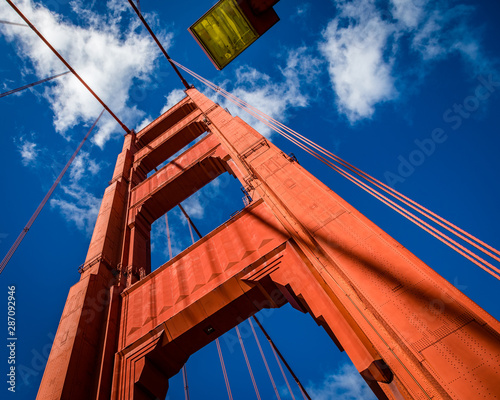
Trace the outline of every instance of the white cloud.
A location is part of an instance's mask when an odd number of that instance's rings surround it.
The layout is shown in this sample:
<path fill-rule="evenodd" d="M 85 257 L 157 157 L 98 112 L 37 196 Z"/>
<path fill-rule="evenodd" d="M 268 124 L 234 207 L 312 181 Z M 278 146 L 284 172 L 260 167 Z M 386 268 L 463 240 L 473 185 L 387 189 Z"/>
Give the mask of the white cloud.
<path fill-rule="evenodd" d="M 53 209 L 57 209 L 67 221 L 74 223 L 77 228 L 83 231 L 89 236 L 92 232 L 99 210 L 101 199 L 88 192 L 83 187 L 73 184 L 69 186 L 60 185 L 60 189 L 62 189 L 64 194 L 63 199 L 61 195 L 50 200 L 50 204 Z"/>
<path fill-rule="evenodd" d="M 79 155 L 74 160 L 69 170 L 69 177 L 66 176 L 64 180 L 65 184 L 61 183 L 53 198 L 49 201 L 52 209 L 58 210 L 67 221 L 73 224 L 80 230 L 89 235 L 91 234 L 98 214 L 101 201 L 101 198 L 92 193 L 89 188 L 92 181 L 91 177 L 98 177 L 101 169 L 102 165 L 91 158 L 89 152 L 81 151 Z"/>
<path fill-rule="evenodd" d="M 392 15 L 395 19 L 399 21 L 406 27 L 410 29 L 416 28 L 420 23 L 424 15 L 425 11 L 425 7 L 427 3 L 427 0 L 391 0 L 392 11 Z"/>
<path fill-rule="evenodd" d="M 20 142 L 17 146 L 21 156 L 21 161 L 24 166 L 33 165 L 38 157 L 39 150 L 37 144 L 33 141 L 28 140 L 24 137 L 20 137 Z"/>
<path fill-rule="evenodd" d="M 424 61 L 438 60 L 443 59 L 454 53 L 460 54 L 468 64 L 472 66 L 476 73 L 480 73 L 485 69 L 491 69 L 490 61 L 482 54 L 479 38 L 475 37 L 474 29 L 470 25 L 468 19 L 474 10 L 473 6 L 458 5 L 453 7 L 449 6 L 444 9 L 432 9 L 428 11 L 419 29 L 415 31 L 412 41 L 412 49 L 421 55 Z"/>
<path fill-rule="evenodd" d="M 89 85 L 125 124 L 133 124 L 145 114 L 134 106 L 127 105 L 130 89 L 135 79 L 147 81 L 155 66 L 155 61 L 160 54 L 155 44 L 146 32 L 136 29 L 138 25 L 137 18 L 126 24 L 122 19 L 123 12 L 131 12 L 124 7 L 125 2 L 111 1 L 107 3 L 108 15 L 101 15 L 83 7 L 83 2 L 74 1 L 70 4 L 81 20 L 77 26 L 69 20 L 39 4 L 35 5 L 32 0 L 19 0 L 16 4 Z M 57 131 L 64 136 L 70 128 L 81 122 L 92 122 L 103 108 L 73 75 L 65 75 L 44 88 L 44 96 L 50 104 L 54 113 L 54 125 Z M 19 56 L 31 63 L 38 77 L 44 78 L 65 70 L 64 66 L 30 29 L 21 29 L 2 24 L 1 31 L 8 40 L 16 44 Z M 116 122 L 109 116 L 101 121 L 98 131 L 92 140 L 102 148 L 108 139 L 121 130 Z M 0 13 L 13 21 L 19 21 L 18 17 L 6 2 L 0 2 Z M 172 35 L 163 33 L 159 38 L 167 49 L 170 44 Z"/>
<path fill-rule="evenodd" d="M 168 219 L 170 235 L 170 241 L 172 253 L 172 257 L 174 257 L 192 244 L 190 236 L 188 233 L 185 218 L 177 208 L 168 212 Z M 162 264 L 170 259 L 168 247 L 168 238 L 166 232 L 166 224 L 165 217 L 161 217 L 152 224 L 151 235 L 151 251 L 154 258 L 158 258 Z M 157 266 L 153 264 L 153 268 Z"/>
<path fill-rule="evenodd" d="M 174 90 L 170 92 L 167 96 L 165 96 L 167 101 L 160 113 L 161 114 L 165 113 L 167 111 L 183 99 L 186 95 L 183 89 L 175 89 Z"/>
<path fill-rule="evenodd" d="M 312 384 L 307 387 L 307 390 L 311 397 L 316 400 L 376 400 L 376 397 L 360 375 L 354 366 L 350 364 L 343 364 L 338 370 L 327 375 L 321 384 Z"/>
<path fill-rule="evenodd" d="M 295 14 L 291 17 L 292 19 L 293 20 L 297 18 L 304 18 L 309 13 L 311 6 L 311 4 L 309 3 L 301 3 L 296 9 L 296 10 Z"/>
<path fill-rule="evenodd" d="M 312 82 L 319 73 L 320 60 L 312 56 L 304 46 L 289 52 L 285 67 L 280 68 L 282 79 L 272 78 L 268 75 L 248 66 L 239 67 L 236 71 L 235 81 L 231 87 L 228 80 L 222 86 L 232 94 L 281 122 L 286 122 L 289 109 L 308 107 L 310 98 L 306 91 L 302 90 L 305 84 Z M 254 127 L 258 131 L 265 136 L 271 136 L 272 130 L 262 122 L 251 116 L 223 97 L 215 95 L 212 91 L 204 93 L 209 97 L 213 98 L 230 111 L 232 115 L 238 116 Z"/>
<path fill-rule="evenodd" d="M 336 102 L 339 113 L 345 115 L 351 123 L 373 117 L 377 105 L 385 102 L 397 100 L 405 86 L 412 85 L 415 73 L 421 77 L 429 70 L 425 65 L 431 61 L 443 59 L 454 53 L 461 54 L 468 64 L 473 66 L 476 73 L 492 67 L 490 63 L 482 53 L 479 39 L 474 36 L 474 31 L 467 18 L 474 9 L 472 6 L 453 5 L 446 1 L 438 2 L 430 2 L 426 0 L 391 0 L 388 11 L 380 9 L 376 0 L 339 0 L 335 2 L 338 13 L 323 32 L 323 40 L 318 47 L 328 63 L 328 70 L 332 87 L 336 95 Z M 406 57 L 411 57 L 411 68 L 397 69 Z M 403 40 L 410 42 L 409 50 L 401 44 Z"/>
<path fill-rule="evenodd" d="M 140 131 L 152 122 L 154 120 L 149 116 L 147 117 L 145 117 L 141 122 L 137 124 L 135 128 L 135 132 L 139 132 Z"/>
<path fill-rule="evenodd" d="M 328 69 L 333 89 L 336 93 L 338 109 L 343 114 L 353 123 L 364 118 L 369 118 L 374 114 L 376 104 L 395 99 L 398 93 L 394 85 L 394 79 L 392 72 L 394 57 L 391 51 L 387 54 L 388 39 L 394 32 L 394 28 L 391 24 L 384 21 L 372 0 L 356 0 L 349 3 L 341 2 L 340 15 L 330 22 L 323 34 L 325 41 L 320 44 L 320 50 L 328 62 Z"/>
<path fill-rule="evenodd" d="M 201 202 L 201 196 L 200 192 L 197 192 L 184 201 L 183 207 L 190 218 L 195 219 L 199 219 L 203 218 L 204 214 L 204 208 Z"/>
<path fill-rule="evenodd" d="M 99 163 L 94 160 L 90 158 L 89 153 L 80 150 L 80 154 L 75 158 L 70 168 L 70 178 L 73 183 L 78 183 L 82 177 L 86 177 L 90 176 L 85 174 L 88 172 L 92 175 L 96 175 L 100 171 L 101 167 Z"/>

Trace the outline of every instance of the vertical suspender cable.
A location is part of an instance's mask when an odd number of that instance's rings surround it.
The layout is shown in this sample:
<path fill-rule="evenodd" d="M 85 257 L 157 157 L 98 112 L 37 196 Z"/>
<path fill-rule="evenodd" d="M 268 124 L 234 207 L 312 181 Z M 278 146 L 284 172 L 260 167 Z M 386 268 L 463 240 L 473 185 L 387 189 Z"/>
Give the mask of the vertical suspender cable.
<path fill-rule="evenodd" d="M 280 361 L 275 350 L 274 351 L 274 347 L 271 347 L 272 350 L 278 365 L 283 377 L 285 381 L 290 394 L 293 400 L 296 400 L 292 390 L 290 386 L 289 382 L 283 369 Z"/>
<path fill-rule="evenodd" d="M 261 400 L 260 394 L 256 383 L 250 363 L 248 358 L 242 338 L 239 329 L 237 325 L 236 327 L 235 327 L 240 344 L 246 363 L 252 382 L 256 395 L 258 400 Z"/>
<path fill-rule="evenodd" d="M 227 374 L 223 357 L 220 345 L 220 342 L 218 338 L 216 338 L 216 344 L 220 360 L 223 373 L 224 377 L 229 400 L 233 400 L 233 399 L 229 382 Z"/>
<path fill-rule="evenodd" d="M 76 157 L 78 153 L 98 122 L 104 111 L 104 109 L 99 115 L 81 142 L 51 187 L 26 225 L 23 229 L 14 243 L 0 264 L 0 273 L 1 273 L 15 252 L 47 202 L 58 185 L 64 175 Z"/>
<path fill-rule="evenodd" d="M 191 225 L 192 224 L 188 223 L 189 232 L 192 240 L 193 245 L 195 242 L 192 230 Z"/>
<path fill-rule="evenodd" d="M 166 230 L 168 246 L 169 256 L 170 259 L 172 259 L 172 250 L 170 234 L 170 229 L 169 227 L 168 216 L 166 212 L 165 214 Z"/>
<path fill-rule="evenodd" d="M 232 394 L 228 377 L 227 372 L 225 366 L 224 360 L 220 345 L 220 341 L 217 337 L 215 340 L 217 348 L 222 369 L 225 382 L 229 400 L 233 400 Z M 190 228 L 190 232 L 193 245 L 195 242 L 191 229 L 191 226 L 195 230 L 200 239 L 203 238 L 201 234 L 194 224 L 189 216 L 182 206 L 180 204 L 178 205 L 185 217 L 187 221 Z"/>
<path fill-rule="evenodd" d="M 189 226 L 193 228 L 201 240 L 202 236 L 198 229 L 196 227 L 187 213 L 180 203 L 179 205 L 178 205 L 181 211 L 187 220 Z M 193 243 L 194 245 L 194 240 L 192 234 L 191 235 Z"/>
<path fill-rule="evenodd" d="M 131 132 L 130 130 L 110 109 L 100 98 L 87 84 L 80 76 L 71 66 L 61 55 L 45 38 L 28 19 L 13 3 L 11 0 L 6 0 L 7 2 L 18 14 L 29 26 L 37 35 L 49 48 L 60 60 L 74 75 L 85 87 L 99 102 L 105 109 L 119 124 L 126 132 L 127 134 Z"/>
<path fill-rule="evenodd" d="M 190 400 L 189 392 L 188 381 L 186 365 L 184 364 L 182 368 L 183 381 L 184 385 L 185 396 L 185 400 Z"/>
<path fill-rule="evenodd" d="M 0 98 L 4 97 L 9 95 L 23 90 L 54 79 L 67 74 L 71 72 L 72 71 L 67 71 L 60 74 L 55 75 L 29 84 L 0 94 Z"/>
<path fill-rule="evenodd" d="M 179 207 L 186 217 L 188 225 L 190 235 L 192 242 L 193 245 L 195 242 L 191 226 L 191 222 L 190 218 L 189 218 L 180 204 L 179 203 Z M 201 239 L 201 234 L 200 237 Z"/>
<path fill-rule="evenodd" d="M 294 373 L 289 365 L 274 344 L 274 343 L 256 317 L 254 315 L 254 319 L 271 345 L 272 348 L 275 355 L 278 354 L 298 385 L 304 398 L 311 399 L 297 377 Z M 264 362 L 274 390 L 278 400 L 281 400 L 276 385 L 259 341 L 250 318 L 249 320 L 250 325 L 258 346 L 259 350 Z M 260 396 L 247 356 L 238 327 L 236 327 L 237 333 L 252 380 L 257 397 L 260 400 Z M 229 398 L 232 400 L 232 396 L 222 354 L 220 347 L 219 339 L 217 337 L 216 342 L 225 380 Z M 179 207 L 184 215 L 188 223 L 196 232 L 201 240 L 202 236 L 183 207 L 179 203 Z M 286 383 L 293 399 L 295 399 L 286 377 L 278 360 L 278 364 L 285 378 Z M 190 231 L 193 243 L 194 245 L 194 240 L 191 231 Z"/>
<path fill-rule="evenodd" d="M 259 327 L 270 344 L 273 350 L 279 357 L 286 367 L 294 379 L 300 389 L 302 394 L 305 399 L 311 400 L 311 398 L 290 366 L 286 361 L 282 354 L 278 349 L 267 332 L 255 315 L 253 318 Z"/>
<path fill-rule="evenodd" d="M 278 400 L 282 400 L 281 399 L 271 372 L 268 365 L 267 361 L 261 346 L 259 340 L 252 323 L 250 318 L 248 320 L 249 322 L 254 336 L 258 346 L 261 355 L 265 365 L 268 375 L 270 379 L 277 398 Z"/>
<path fill-rule="evenodd" d="M 186 365 L 184 364 L 182 368 L 183 383 L 185 395 L 185 400 L 190 400 L 188 381 Z M 165 218 L 166 228 L 168 247 L 169 254 L 169 258 L 172 259 L 172 251 L 170 234 L 170 230 L 168 220 L 168 216 L 166 212 L 165 214 Z"/>

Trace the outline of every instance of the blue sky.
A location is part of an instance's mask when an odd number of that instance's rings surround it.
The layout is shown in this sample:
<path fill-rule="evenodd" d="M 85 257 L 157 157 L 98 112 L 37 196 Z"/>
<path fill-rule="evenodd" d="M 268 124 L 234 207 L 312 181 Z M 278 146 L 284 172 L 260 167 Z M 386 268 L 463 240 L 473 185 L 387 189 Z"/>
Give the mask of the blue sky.
<path fill-rule="evenodd" d="M 141 9 L 173 59 L 228 90 L 465 229 L 495 247 L 500 248 L 498 200 L 500 195 L 499 119 L 500 93 L 499 32 L 500 4 L 495 1 L 358 0 L 350 1 L 317 0 L 313 1 L 282 0 L 274 7 L 282 20 L 222 72 L 216 71 L 186 29 L 212 5 L 212 1 L 158 2 L 142 0 Z M 100 202 L 122 144 L 123 131 L 110 117 L 105 115 L 0 278 L 6 299 L 7 285 L 16 285 L 18 346 L 18 391 L 12 398 L 34 399 L 69 288 L 80 278 L 76 268 L 83 263 Z M 139 129 L 181 98 L 181 84 L 124 0 L 100 2 L 58 0 L 44 1 L 19 0 L 15 2 L 113 110 L 130 128 Z M 72 76 L 67 74 L 57 80 L 0 100 L 2 181 L 0 236 L 0 254 L 5 254 L 102 108 Z M 498 319 L 500 315 L 500 304 L 493 297 L 499 282 L 297 148 L 255 122 L 256 127 L 287 153 L 294 152 L 301 164 Z M 315 399 L 370 399 L 374 397 L 362 386 L 346 356 L 337 350 L 324 331 L 309 318 L 287 307 L 264 313 L 260 318 Z M 0 24 L 1 92 L 65 71 L 64 67 L 28 28 Z M 222 176 L 184 204 L 202 233 L 206 234 L 243 206 L 238 184 L 230 177 Z M 192 398 L 223 399 L 227 397 L 214 343 L 193 356 L 187 364 Z M 221 339 L 235 399 L 255 399 L 234 330 Z M 251 336 L 244 338 L 264 398 L 273 398 L 273 392 Z M 169 212 L 175 254 L 186 248 L 192 240 L 179 212 Z M 160 220 L 153 227 L 153 269 L 168 260 L 164 222 Z M 290 398 L 268 347 L 261 338 L 283 399 Z M 181 379 L 172 379 L 169 399 L 183 399 Z M 5 2 L 0 3 L 1 20 L 21 22 Z M 208 95 L 214 94 L 187 75 L 186 79 Z M 234 114 L 246 118 L 239 110 L 217 99 Z M 0 361 L 2 374 L 7 362 Z"/>

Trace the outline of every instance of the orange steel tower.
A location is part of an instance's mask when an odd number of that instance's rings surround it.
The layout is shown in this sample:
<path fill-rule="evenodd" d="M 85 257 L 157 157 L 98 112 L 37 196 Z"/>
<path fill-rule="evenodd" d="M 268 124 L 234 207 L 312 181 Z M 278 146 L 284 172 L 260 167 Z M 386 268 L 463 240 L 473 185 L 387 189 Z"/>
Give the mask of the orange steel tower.
<path fill-rule="evenodd" d="M 127 134 L 110 183 L 104 195 L 80 281 L 71 287 L 37 397 L 41 400 L 68 399 L 164 399 L 170 378 L 179 371 L 190 355 L 263 308 L 279 307 L 287 302 L 300 311 L 309 313 L 326 331 L 336 345 L 345 352 L 379 399 L 500 399 L 500 323 L 239 118 L 234 117 L 193 88 L 186 90 L 187 97 L 137 134 Z M 158 269 L 150 273 L 150 224 L 215 178 L 227 172 L 240 181 L 254 199 L 242 211 Z M 149 177 L 152 170 L 206 131 L 208 135 Z"/>

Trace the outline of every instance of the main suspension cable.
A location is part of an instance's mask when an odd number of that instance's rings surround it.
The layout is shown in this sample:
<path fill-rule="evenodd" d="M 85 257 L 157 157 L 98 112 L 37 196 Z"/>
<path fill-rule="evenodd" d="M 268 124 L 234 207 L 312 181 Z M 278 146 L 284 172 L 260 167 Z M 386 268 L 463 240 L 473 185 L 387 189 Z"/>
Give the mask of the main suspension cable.
<path fill-rule="evenodd" d="M 500 260 L 493 252 L 500 255 L 499 251 L 429 210 L 383 183 L 367 174 L 325 149 L 265 114 L 259 110 L 214 84 L 178 63 L 173 61 L 181 68 L 250 114 L 271 128 L 344 176 L 349 179 L 356 179 L 347 171 L 333 164 L 317 153 L 315 149 L 334 161 L 353 172 L 361 178 L 376 186 L 431 220 L 484 253 L 498 261 Z M 491 272 L 490 268 L 498 272 L 499 270 L 472 252 L 421 220 L 422 224 L 417 223 L 413 218 L 418 218 L 405 210 L 401 214 L 424 229 L 492 275 L 499 279 L 498 275 Z M 376 189 L 358 184 L 360 180 L 352 180 L 356 184 L 388 205 L 382 198 L 391 201 L 381 195 Z M 492 251 L 485 250 L 482 246 Z M 425 229 L 423 225 L 430 229 Z"/>
<path fill-rule="evenodd" d="M 191 87 L 189 85 L 180 72 L 168 54 L 163 46 L 154 33 L 138 8 L 134 3 L 133 0 L 127 0 L 145 27 L 166 58 L 187 90 Z"/>
<path fill-rule="evenodd" d="M 491 269 L 500 273 L 499 269 L 479 256 L 455 241 L 429 224 L 394 202 L 373 188 L 348 173 L 306 146 L 302 143 L 282 132 L 283 136 L 331 168 L 364 190 L 371 194 L 376 198 L 435 237 L 454 250 L 465 257 L 496 278 L 500 280 L 500 275 L 490 270 Z M 260 119 L 264 123 L 269 126 L 266 120 Z"/>
<path fill-rule="evenodd" d="M 13 3 L 11 0 L 6 0 L 9 4 L 28 25 L 38 36 L 49 48 L 74 75 L 84 86 L 99 102 L 105 109 L 119 124 L 126 132 L 127 134 L 131 132 L 129 128 L 119 119 L 101 99 L 88 85 L 80 76 L 62 56 L 47 40 L 28 19 Z"/>
<path fill-rule="evenodd" d="M 61 73 L 29 84 L 23 86 L 15 89 L 10 90 L 6 92 L 0 94 L 0 98 L 5 97 L 12 94 L 26 89 L 46 82 L 57 78 L 67 74 L 71 72 L 72 71 L 67 71 L 62 73 Z"/>
<path fill-rule="evenodd" d="M 26 225 L 23 229 L 14 243 L 0 264 L 0 274 L 2 272 L 16 251 L 22 241 L 33 224 L 47 202 L 70 166 L 76 157 L 85 142 L 86 141 L 98 122 L 104 111 L 104 109 L 99 115 L 67 163 L 43 199 Z"/>

